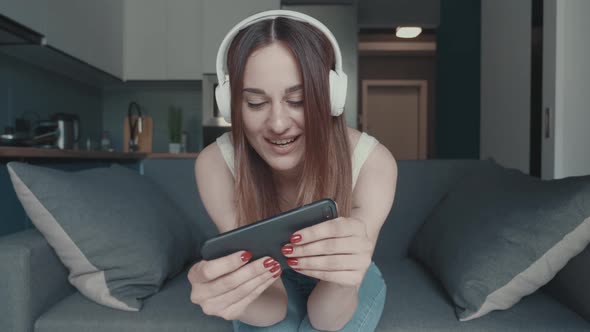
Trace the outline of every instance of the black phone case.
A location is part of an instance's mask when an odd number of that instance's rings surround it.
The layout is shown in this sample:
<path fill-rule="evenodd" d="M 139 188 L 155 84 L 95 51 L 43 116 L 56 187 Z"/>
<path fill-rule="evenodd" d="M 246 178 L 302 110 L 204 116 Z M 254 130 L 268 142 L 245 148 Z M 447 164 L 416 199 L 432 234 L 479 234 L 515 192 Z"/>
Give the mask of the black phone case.
<path fill-rule="evenodd" d="M 201 250 L 202 257 L 207 260 L 215 259 L 243 250 L 250 251 L 253 256 L 250 261 L 266 256 L 270 256 L 279 262 L 283 269 L 290 268 L 286 262 L 286 258 L 281 251 L 282 246 L 290 242 L 291 235 L 297 231 L 324 221 L 336 218 L 338 215 L 336 203 L 330 199 L 323 199 L 260 221 L 234 229 L 211 238 L 204 243 Z"/>

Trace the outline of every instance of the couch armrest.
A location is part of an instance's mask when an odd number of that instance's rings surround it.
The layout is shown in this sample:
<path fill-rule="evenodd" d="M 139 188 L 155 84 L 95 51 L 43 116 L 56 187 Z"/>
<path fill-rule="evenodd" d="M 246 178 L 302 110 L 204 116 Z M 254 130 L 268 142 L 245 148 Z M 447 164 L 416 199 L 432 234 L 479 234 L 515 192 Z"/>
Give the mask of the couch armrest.
<path fill-rule="evenodd" d="M 0 237 L 0 313 L 0 331 L 28 332 L 33 331 L 34 323 L 39 316 L 57 302 L 76 290 L 67 282 L 68 271 L 60 261 L 53 250 L 39 232 L 35 229 L 28 230 Z"/>

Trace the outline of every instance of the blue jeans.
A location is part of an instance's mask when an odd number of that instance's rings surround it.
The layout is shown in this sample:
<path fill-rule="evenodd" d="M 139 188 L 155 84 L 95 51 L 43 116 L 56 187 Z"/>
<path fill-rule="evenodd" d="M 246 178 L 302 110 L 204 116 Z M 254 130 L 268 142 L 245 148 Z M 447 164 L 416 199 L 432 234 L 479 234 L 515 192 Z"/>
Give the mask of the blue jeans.
<path fill-rule="evenodd" d="M 317 283 L 317 280 L 300 274 L 292 270 L 288 269 L 283 271 L 281 278 L 288 294 L 288 305 L 286 318 L 282 321 L 274 325 L 266 327 L 258 327 L 252 326 L 237 320 L 233 321 L 234 332 L 255 331 L 291 332 L 300 331 L 319 331 L 312 327 L 307 314 L 307 300 L 309 295 Z M 387 287 L 377 266 L 372 262 L 366 274 L 359 290 L 358 305 L 355 312 L 349 322 L 339 331 L 374 331 L 379 321 L 383 311 Z"/>

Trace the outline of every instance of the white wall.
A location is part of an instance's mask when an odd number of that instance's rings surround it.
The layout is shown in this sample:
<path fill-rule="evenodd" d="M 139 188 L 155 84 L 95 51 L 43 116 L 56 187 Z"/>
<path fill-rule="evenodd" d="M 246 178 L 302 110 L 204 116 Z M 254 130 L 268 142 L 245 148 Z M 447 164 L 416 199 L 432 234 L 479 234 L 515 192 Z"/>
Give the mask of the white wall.
<path fill-rule="evenodd" d="M 553 174 L 542 174 L 546 178 L 561 178 L 569 176 L 586 175 L 590 173 L 590 66 L 587 62 L 590 57 L 590 41 L 587 34 L 590 29 L 590 21 L 588 17 L 590 10 L 590 0 L 549 0 L 545 2 L 555 11 L 545 11 L 545 19 L 550 15 L 555 15 L 554 21 L 555 35 L 555 55 L 554 59 L 555 81 L 553 88 L 554 98 L 548 100 L 547 106 L 554 109 L 554 143 Z"/>
<path fill-rule="evenodd" d="M 532 5 L 531 0 L 481 0 L 481 86 L 480 159 L 493 158 L 505 167 L 516 168 L 528 174 L 530 161 L 530 88 L 531 66 L 531 25 Z"/>

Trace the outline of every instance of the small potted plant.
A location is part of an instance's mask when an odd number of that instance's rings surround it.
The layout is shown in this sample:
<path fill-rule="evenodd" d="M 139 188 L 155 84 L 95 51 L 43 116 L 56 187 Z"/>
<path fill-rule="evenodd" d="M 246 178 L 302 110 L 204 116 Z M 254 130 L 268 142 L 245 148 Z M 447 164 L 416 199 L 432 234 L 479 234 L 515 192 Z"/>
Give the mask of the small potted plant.
<path fill-rule="evenodd" d="M 169 153 L 180 153 L 181 147 L 182 123 L 182 109 L 179 107 L 170 106 L 168 114 L 169 142 Z"/>

